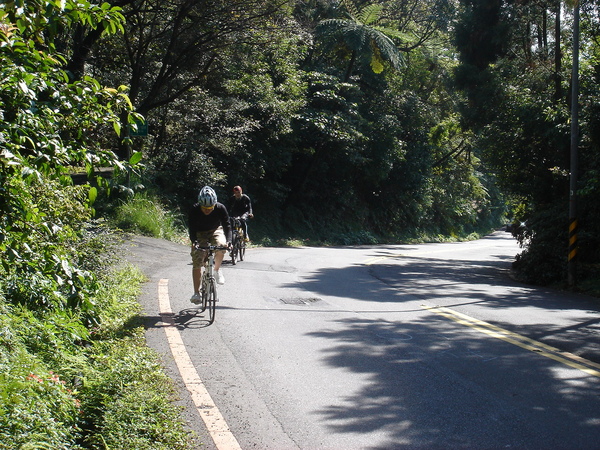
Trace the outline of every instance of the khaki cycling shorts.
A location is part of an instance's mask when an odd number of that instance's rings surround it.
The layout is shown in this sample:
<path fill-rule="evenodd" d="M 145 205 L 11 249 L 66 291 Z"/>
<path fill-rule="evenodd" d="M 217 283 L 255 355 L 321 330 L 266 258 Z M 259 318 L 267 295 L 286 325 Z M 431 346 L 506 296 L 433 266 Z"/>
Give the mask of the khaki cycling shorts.
<path fill-rule="evenodd" d="M 204 232 L 197 232 L 196 239 L 200 246 L 214 245 L 219 246 L 226 246 L 227 244 L 223 229 L 221 226 L 215 230 L 211 230 Z M 201 268 L 207 257 L 208 252 L 205 250 L 199 250 L 193 249 L 191 253 L 193 268 Z"/>

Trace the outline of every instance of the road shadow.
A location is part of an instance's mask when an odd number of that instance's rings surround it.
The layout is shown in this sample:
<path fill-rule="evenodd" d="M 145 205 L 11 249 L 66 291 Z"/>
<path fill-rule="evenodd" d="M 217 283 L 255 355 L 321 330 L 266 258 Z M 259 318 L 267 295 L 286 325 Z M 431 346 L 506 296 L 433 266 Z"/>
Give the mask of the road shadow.
<path fill-rule="evenodd" d="M 318 297 L 330 297 L 349 298 L 364 302 L 366 311 L 373 302 L 399 304 L 421 300 L 433 305 L 441 305 L 452 308 L 476 305 L 489 310 L 512 311 L 518 315 L 521 308 L 526 308 L 528 314 L 539 314 L 539 320 L 536 324 L 519 325 L 509 321 L 496 320 L 491 323 L 573 353 L 596 362 L 600 363 L 600 304 L 598 299 L 588 296 L 522 284 L 512 279 L 510 275 L 510 260 L 504 255 L 497 255 L 486 261 L 475 261 L 463 259 L 448 260 L 425 256 L 409 256 L 407 250 L 401 248 L 392 250 L 375 249 L 371 259 L 376 263 L 351 265 L 346 267 L 320 269 L 294 283 L 288 283 L 285 287 L 302 290 Z M 552 321 L 557 312 L 567 316 L 569 325 L 562 326 Z"/>
<path fill-rule="evenodd" d="M 499 340 L 475 338 L 458 326 L 443 319 L 420 321 L 408 324 L 355 319 L 342 321 L 342 326 L 309 333 L 310 338 L 327 339 L 331 344 L 319 356 L 332 368 L 355 373 L 366 381 L 360 390 L 349 393 L 335 405 L 315 412 L 333 432 L 347 434 L 380 433 L 388 437 L 388 441 L 368 448 L 375 449 L 421 448 L 432 449 L 462 448 L 475 449 L 515 448 L 520 449 L 597 448 L 600 441 L 600 383 L 598 379 L 575 371 L 570 379 L 557 373 L 555 361 L 525 352 L 514 352 L 510 345 Z"/>
<path fill-rule="evenodd" d="M 143 322 L 143 326 L 147 329 L 154 328 L 175 327 L 180 330 L 205 328 L 210 326 L 208 315 L 208 311 L 202 312 L 199 307 L 193 307 L 180 310 L 178 313 L 165 313 L 157 316 L 145 315 L 138 318 Z"/>
<path fill-rule="evenodd" d="M 368 448 L 373 449 L 419 448 L 432 449 L 462 448 L 467 449 L 565 449 L 600 448 L 600 378 L 561 364 L 552 359 L 487 336 L 440 316 L 428 316 L 419 321 L 387 321 L 358 318 L 346 319 L 308 334 L 312 338 L 330 342 L 319 355 L 324 363 L 337 370 L 354 373 L 368 380 L 360 390 L 348 393 L 338 404 L 315 412 L 333 432 L 349 434 L 374 433 L 389 436 L 388 441 Z M 318 270 L 285 287 L 307 291 L 307 296 L 348 298 L 364 302 L 366 311 L 373 302 L 400 304 L 420 300 L 453 308 L 470 305 L 519 313 L 519 308 L 537 309 L 541 313 L 539 323 L 522 327 L 498 321 L 495 325 L 550 344 L 600 363 L 600 311 L 596 299 L 522 284 L 509 277 L 512 258 L 499 254 L 485 260 L 456 259 L 449 261 L 430 255 L 417 255 L 413 247 L 374 248 L 368 263 Z M 571 315 L 572 326 L 560 326 L 545 317 L 557 310 Z"/>

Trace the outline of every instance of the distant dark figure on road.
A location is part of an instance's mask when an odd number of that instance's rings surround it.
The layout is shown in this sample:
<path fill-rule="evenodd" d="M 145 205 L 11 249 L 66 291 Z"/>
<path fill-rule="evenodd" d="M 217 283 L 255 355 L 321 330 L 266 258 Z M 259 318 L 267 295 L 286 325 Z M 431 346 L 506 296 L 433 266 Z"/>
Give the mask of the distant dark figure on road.
<path fill-rule="evenodd" d="M 233 194 L 230 199 L 229 213 L 231 218 L 240 218 L 246 241 L 249 241 L 247 222 L 247 218 L 253 218 L 253 215 L 251 201 L 248 195 L 244 194 L 242 188 L 236 185 L 233 189 Z"/>

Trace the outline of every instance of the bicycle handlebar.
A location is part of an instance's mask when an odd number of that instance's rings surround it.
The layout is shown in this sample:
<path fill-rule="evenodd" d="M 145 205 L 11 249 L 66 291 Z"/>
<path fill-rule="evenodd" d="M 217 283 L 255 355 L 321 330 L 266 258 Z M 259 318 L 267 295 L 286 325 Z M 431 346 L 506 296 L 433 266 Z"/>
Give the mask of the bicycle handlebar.
<path fill-rule="evenodd" d="M 194 242 L 193 246 L 194 246 L 195 249 L 202 250 L 207 250 L 211 251 L 220 250 L 227 250 L 230 248 L 226 246 L 217 246 L 213 245 L 205 246 L 200 246 L 198 242 Z"/>

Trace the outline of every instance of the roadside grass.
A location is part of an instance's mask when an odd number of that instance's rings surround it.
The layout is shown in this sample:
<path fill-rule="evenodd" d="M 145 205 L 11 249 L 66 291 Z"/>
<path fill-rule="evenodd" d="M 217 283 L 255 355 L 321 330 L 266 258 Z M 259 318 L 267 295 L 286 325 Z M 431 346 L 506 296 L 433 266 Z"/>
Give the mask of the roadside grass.
<path fill-rule="evenodd" d="M 496 230 L 489 229 L 457 235 L 448 236 L 423 232 L 407 233 L 400 233 L 393 235 L 379 235 L 366 230 L 344 231 L 332 229 L 323 231 L 323 235 L 312 235 L 308 232 L 306 237 L 291 236 L 278 230 L 269 229 L 263 224 L 257 223 L 252 230 L 252 241 L 255 245 L 267 247 L 279 246 L 284 247 L 317 246 L 346 246 L 392 244 L 408 244 L 452 242 L 464 242 L 478 239 Z"/>
<path fill-rule="evenodd" d="M 171 381 L 162 369 L 159 356 L 147 347 L 139 318 L 140 306 L 137 300 L 144 277 L 133 266 L 120 266 L 102 279 L 95 300 L 101 314 L 95 327 L 87 329 L 78 314 L 64 310 L 32 311 L 22 306 L 10 304 L 0 297 L 0 449 L 115 449 L 128 450 L 151 449 L 193 449 L 192 438 L 182 422 L 179 408 L 174 404 L 175 390 Z"/>
<path fill-rule="evenodd" d="M 259 220 L 249 222 L 252 239 L 251 246 L 262 246 L 267 247 L 278 246 L 289 247 L 312 246 L 369 245 L 386 244 L 414 244 L 428 242 L 452 242 L 465 241 L 477 239 L 494 230 L 490 229 L 449 236 L 420 232 L 410 234 L 405 232 L 394 235 L 380 236 L 368 230 L 357 230 L 351 231 L 332 228 L 321 230 L 324 235 L 315 235 L 307 230 L 296 234 L 303 236 L 295 236 L 287 234 L 281 230 L 273 229 L 269 221 Z M 171 212 L 168 208 L 157 196 L 142 192 L 137 192 L 133 196 L 123 200 L 110 212 L 108 221 L 113 226 L 124 231 L 185 244 L 189 242 L 184 217 L 180 214 Z"/>
<path fill-rule="evenodd" d="M 578 269 L 578 280 L 576 286 L 577 291 L 600 299 L 600 264 L 588 264 L 580 263 Z"/>
<path fill-rule="evenodd" d="M 182 243 L 187 242 L 187 233 L 185 229 L 184 219 L 168 210 L 160 201 L 157 197 L 144 193 L 137 193 L 132 197 L 120 202 L 111 213 L 109 221 L 116 228 L 136 234 Z"/>

